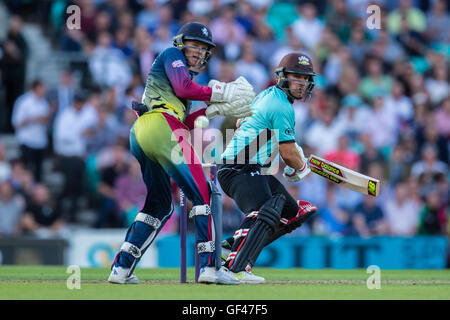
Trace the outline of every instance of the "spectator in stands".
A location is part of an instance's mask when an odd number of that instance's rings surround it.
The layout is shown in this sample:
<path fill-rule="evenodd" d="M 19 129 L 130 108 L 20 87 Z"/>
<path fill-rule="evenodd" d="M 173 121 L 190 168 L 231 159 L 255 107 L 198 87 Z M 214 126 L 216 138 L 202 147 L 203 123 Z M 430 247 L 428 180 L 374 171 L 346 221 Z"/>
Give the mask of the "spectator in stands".
<path fill-rule="evenodd" d="M 380 235 L 384 235 L 388 234 L 389 229 L 386 221 L 385 220 L 383 211 L 381 207 L 376 203 L 376 198 L 369 196 L 365 196 L 360 204 L 357 205 L 352 216 L 353 226 L 354 224 L 355 228 L 360 236 L 365 237 Z"/>
<path fill-rule="evenodd" d="M 446 213 L 446 203 L 440 199 L 440 195 L 437 188 L 433 188 L 435 189 L 430 190 L 426 196 L 424 205 L 423 206 L 419 213 L 420 219 L 418 230 L 418 234 L 425 235 L 438 235 L 446 233 L 447 218 Z"/>
<path fill-rule="evenodd" d="M 374 163 L 384 163 L 385 159 L 382 153 L 374 147 L 372 140 L 373 133 L 363 132 L 365 133 L 360 134 L 358 143 L 361 143 L 360 147 L 362 147 L 360 158 L 361 160 L 361 164 L 360 168 L 361 172 L 368 172 L 370 165 Z"/>
<path fill-rule="evenodd" d="M 0 141 L 0 182 L 3 182 L 9 179 L 11 175 L 11 166 L 7 158 L 6 150 L 6 146 L 2 143 Z"/>
<path fill-rule="evenodd" d="M 123 227 L 129 227 L 133 222 L 138 212 L 144 205 L 146 200 L 147 190 L 145 184 L 142 179 L 142 175 L 139 164 L 135 159 L 130 159 L 130 161 L 126 171 L 119 174 L 114 183 L 114 199 L 116 200 L 118 208 L 118 220 L 122 222 Z"/>
<path fill-rule="evenodd" d="M 112 227 L 124 227 L 118 218 L 116 196 L 114 189 L 115 184 L 119 176 L 127 171 L 129 154 L 122 146 L 118 145 L 113 147 L 112 152 L 112 163 L 100 171 L 101 179 L 98 185 L 97 192 L 99 193 L 101 202 L 99 212 L 94 226 L 95 228 Z"/>
<path fill-rule="evenodd" d="M 120 28 L 115 32 L 115 36 L 113 42 L 113 48 L 118 49 L 120 50 L 127 59 L 131 57 L 133 54 L 133 49 L 131 43 L 130 37 L 131 35 L 129 30 L 125 28 Z"/>
<path fill-rule="evenodd" d="M 27 203 L 27 205 L 21 218 L 21 226 L 24 233 L 28 233 L 36 236 L 45 238 L 50 237 L 58 237 L 64 235 L 64 225 L 59 211 L 55 210 L 55 204 L 52 199 L 49 191 L 46 185 L 42 184 L 38 184 L 34 187 L 31 201 Z"/>
<path fill-rule="evenodd" d="M 448 172 L 448 165 L 445 163 L 437 159 L 437 150 L 435 146 L 431 145 L 426 145 L 422 151 L 422 159 L 414 163 L 411 169 L 411 176 L 418 178 L 419 182 L 421 186 L 421 193 L 425 192 L 430 186 L 437 182 L 440 176 L 447 176 Z"/>
<path fill-rule="evenodd" d="M 117 86 L 122 88 L 126 88 L 130 84 L 132 76 L 130 67 L 127 63 L 122 52 L 119 49 L 111 48 L 112 40 L 111 34 L 107 32 L 103 32 L 99 34 L 97 44 L 90 57 L 89 58 L 89 68 L 96 84 L 105 87 Z"/>
<path fill-rule="evenodd" d="M 332 88 L 336 87 L 341 76 L 342 70 L 350 65 L 355 64 L 351 60 L 351 55 L 350 51 L 347 46 L 339 46 L 337 51 L 333 52 L 328 55 L 327 60 L 324 66 L 323 73 L 325 77 L 327 86 Z"/>
<path fill-rule="evenodd" d="M 373 57 L 369 57 L 367 61 L 364 65 L 367 65 L 367 76 L 363 77 L 359 86 L 359 91 L 362 97 L 366 99 L 370 102 L 378 95 L 386 95 L 390 92 L 393 82 L 392 77 L 388 74 L 383 73 L 382 65 L 381 61 L 377 58 Z"/>
<path fill-rule="evenodd" d="M 412 102 L 410 98 L 405 95 L 404 87 L 402 82 L 397 80 L 393 82 L 390 94 L 386 96 L 383 100 L 383 107 L 390 115 L 395 115 L 397 122 L 403 123 L 408 122 L 412 120 L 414 111 Z"/>
<path fill-rule="evenodd" d="M 409 170 L 410 168 L 407 161 L 404 148 L 402 144 L 397 144 L 394 148 L 391 154 L 388 165 L 388 172 L 389 180 L 390 184 L 394 185 L 403 180 L 409 175 Z"/>
<path fill-rule="evenodd" d="M 447 10 L 447 2 L 444 0 L 438 0 L 433 2 L 432 8 L 427 15 L 426 20 L 427 29 L 426 32 L 428 39 L 433 42 L 448 43 L 450 40 L 448 31 L 448 27 L 450 24 L 450 17 Z"/>
<path fill-rule="evenodd" d="M 337 146 L 338 142 L 338 137 L 341 136 L 344 130 L 335 120 L 334 115 L 334 111 L 327 109 L 319 120 L 313 123 L 307 131 L 305 137 L 305 141 L 308 145 L 316 147 L 319 154 L 317 155 L 322 155 L 327 152 L 334 150 Z"/>
<path fill-rule="evenodd" d="M 364 130 L 369 119 L 370 115 L 370 109 L 364 104 L 362 100 L 358 94 L 350 94 L 345 96 L 342 100 L 341 108 L 337 117 L 336 122 L 340 128 L 341 126 L 345 132 L 349 137 L 353 144 L 357 138 Z"/>
<path fill-rule="evenodd" d="M 332 162 L 336 163 L 353 170 L 359 171 L 360 167 L 360 158 L 359 154 L 349 148 L 349 139 L 347 135 L 344 134 L 338 137 L 337 148 L 326 153 L 323 154 L 324 158 Z"/>
<path fill-rule="evenodd" d="M 295 20 L 291 27 L 294 35 L 296 37 L 304 44 L 306 48 L 310 49 L 316 46 L 320 40 L 322 31 L 324 27 L 324 23 L 317 17 L 317 8 L 313 2 L 307 2 L 298 6 L 299 19 Z"/>
<path fill-rule="evenodd" d="M 425 145 L 433 145 L 437 150 L 437 156 L 439 160 L 445 163 L 449 163 L 449 157 L 448 140 L 444 136 L 440 135 L 438 129 L 435 125 L 434 119 L 431 114 L 427 114 L 427 118 L 425 123 L 425 127 L 421 126 L 416 129 L 416 136 L 418 148 L 418 153 L 420 153 Z"/>
<path fill-rule="evenodd" d="M 442 64 L 434 66 L 432 72 L 432 76 L 425 80 L 425 86 L 426 90 L 430 93 L 430 101 L 433 106 L 437 106 L 446 98 L 450 95 L 449 74 L 446 62 L 442 63 Z"/>
<path fill-rule="evenodd" d="M 390 234 L 394 236 L 413 236 L 417 233 L 417 229 L 419 224 L 419 212 L 420 208 L 411 200 L 408 187 L 405 182 L 399 182 L 395 188 L 395 195 L 389 199 L 384 210 L 387 222 L 389 226 Z"/>
<path fill-rule="evenodd" d="M 155 58 L 155 53 L 152 46 L 153 40 L 151 36 L 148 31 L 144 28 L 136 28 L 134 35 L 134 42 L 135 46 L 134 53 L 134 57 L 136 64 L 141 76 L 141 81 L 146 81 L 148 76 L 149 71 L 153 62 Z"/>
<path fill-rule="evenodd" d="M 271 29 L 266 23 L 258 23 L 254 28 L 255 32 L 254 47 L 254 51 L 256 54 L 259 62 L 263 64 L 270 73 L 271 70 L 271 58 L 273 54 L 278 48 L 280 44 L 275 38 Z"/>
<path fill-rule="evenodd" d="M 240 59 L 236 63 L 237 76 L 244 76 L 253 86 L 256 92 L 259 92 L 266 88 L 269 81 L 269 77 L 266 70 L 263 65 L 259 63 L 256 59 L 256 54 L 252 43 L 248 43 L 242 46 L 242 51 Z"/>
<path fill-rule="evenodd" d="M 356 26 L 351 29 L 351 33 L 348 45 L 352 60 L 359 66 L 362 62 L 364 57 L 369 50 L 369 43 L 366 38 L 365 29 L 361 27 L 356 27 Z"/>
<path fill-rule="evenodd" d="M 86 92 L 80 91 L 75 94 L 73 105 L 62 112 L 60 116 L 56 119 L 53 130 L 54 151 L 58 159 L 59 167 L 64 177 L 64 185 L 62 191 L 59 195 L 57 206 L 58 210 L 64 211 L 61 215 L 65 218 L 64 213 L 68 213 L 70 222 L 77 222 L 78 201 L 83 194 L 84 186 L 84 182 L 85 158 L 87 153 L 85 136 L 92 123 L 91 121 L 87 121 L 83 109 L 88 97 Z M 69 202 L 68 210 L 64 210 L 66 201 Z"/>
<path fill-rule="evenodd" d="M 426 27 L 426 19 L 424 14 L 419 9 L 412 6 L 411 0 L 399 0 L 399 7 L 390 12 L 387 19 L 387 26 L 390 33 L 397 34 L 401 32 L 402 26 L 402 20 L 406 21 L 408 28 L 417 32 L 423 32 Z"/>
<path fill-rule="evenodd" d="M 275 36 L 277 40 L 281 42 L 285 42 L 289 37 L 287 33 L 287 27 L 293 25 L 294 21 L 298 19 L 298 14 L 296 10 L 296 5 L 294 1 L 270 1 L 270 5 L 266 10 L 266 20 L 269 25 L 273 31 Z"/>
<path fill-rule="evenodd" d="M 380 30 L 375 29 L 377 34 L 377 38 L 369 47 L 369 52 L 374 56 L 390 66 L 399 63 L 404 56 L 404 51 L 401 45 L 390 35 L 384 27 Z"/>
<path fill-rule="evenodd" d="M 254 32 L 254 28 L 256 20 L 254 17 L 255 13 L 250 3 L 246 1 L 242 1 L 238 3 L 237 4 L 236 17 L 236 21 L 244 27 L 246 34 L 253 34 Z"/>
<path fill-rule="evenodd" d="M 341 41 L 345 41 L 345 42 L 349 39 L 351 31 L 351 27 L 355 18 L 354 14 L 351 8 L 347 6 L 346 0 L 336 0 L 327 4 L 327 8 L 325 16 L 325 20 L 328 27 L 336 33 Z"/>
<path fill-rule="evenodd" d="M 154 0 L 142 0 L 143 9 L 136 15 L 137 26 L 146 28 L 148 31 L 153 33 L 156 29 L 159 22 L 158 11 L 159 6 L 158 1 Z"/>
<path fill-rule="evenodd" d="M 97 111 L 97 120 L 95 126 L 92 126 L 90 130 L 86 140 L 87 144 L 87 154 L 93 154 L 97 153 L 103 148 L 108 147 L 114 145 L 117 140 L 119 132 L 118 133 L 119 124 L 115 116 L 107 111 L 104 107 L 99 107 Z"/>
<path fill-rule="evenodd" d="M 10 122 L 13 110 L 14 103 L 19 96 L 22 95 L 25 89 L 26 65 L 27 57 L 28 59 L 29 49 L 27 43 L 22 33 L 22 27 L 23 23 L 22 18 L 14 14 L 9 21 L 9 28 L 7 32 L 6 37 L 0 47 L 0 67 L 1 81 L 4 88 L 5 99 L 4 104 L 0 109 L 2 115 L 0 123 L 0 132 L 4 132 L 9 133 L 13 132 L 13 128 Z"/>
<path fill-rule="evenodd" d="M 217 18 L 211 21 L 210 27 L 211 31 L 214 35 L 214 42 L 224 47 L 225 58 L 230 60 L 234 60 L 239 57 L 240 53 L 240 46 L 245 40 L 246 35 L 244 27 L 236 21 L 236 18 L 234 8 L 231 6 L 226 6 L 222 11 L 220 17 Z"/>
<path fill-rule="evenodd" d="M 51 113 L 53 118 L 59 113 L 67 108 L 72 105 L 75 89 L 74 81 L 73 76 L 70 70 L 65 70 L 61 73 L 59 82 L 57 87 L 49 91 L 49 97 Z"/>
<path fill-rule="evenodd" d="M 373 146 L 386 155 L 390 153 L 390 149 L 398 140 L 398 124 L 394 115 L 384 108 L 384 96 L 381 92 L 373 96 L 372 109 L 369 118 L 370 120 L 366 123 L 365 130 L 366 132 L 371 134 Z"/>
<path fill-rule="evenodd" d="M 273 52 L 271 58 L 270 57 L 271 68 L 275 69 L 278 65 L 282 58 L 286 55 L 292 52 L 302 52 L 308 55 L 312 56 L 310 52 L 308 52 L 302 42 L 297 38 L 293 34 L 292 30 L 289 28 L 287 32 L 287 42 L 283 45 L 279 46 L 275 52 Z M 313 63 L 315 66 L 317 65 L 313 58 Z"/>
<path fill-rule="evenodd" d="M 436 129 L 438 130 L 439 134 L 443 136 L 448 141 L 449 138 L 450 140 L 450 96 L 443 101 L 440 107 L 436 112 L 434 117 Z"/>
<path fill-rule="evenodd" d="M 3 181 L 5 182 L 0 182 L 0 237 L 14 236 L 21 233 L 20 222 L 21 214 L 25 204 L 25 202 L 23 198 L 15 193 L 13 187 L 8 181 Z"/>
<path fill-rule="evenodd" d="M 313 223 L 313 231 L 315 234 L 338 235 L 349 235 L 354 233 L 350 216 L 348 211 L 340 206 L 336 203 L 335 188 L 333 185 L 329 184 L 327 189 L 326 196 L 326 203 L 320 211 L 320 215 L 316 217 L 315 221 Z"/>
<path fill-rule="evenodd" d="M 16 131 L 16 137 L 20 145 L 21 153 L 22 158 L 26 167 L 32 170 L 34 176 L 37 181 L 41 181 L 42 165 L 48 144 L 47 131 L 50 118 L 50 112 L 49 105 L 45 97 L 47 89 L 45 84 L 41 80 L 36 80 L 32 83 L 31 90 L 18 98 L 14 106 L 12 121 Z"/>

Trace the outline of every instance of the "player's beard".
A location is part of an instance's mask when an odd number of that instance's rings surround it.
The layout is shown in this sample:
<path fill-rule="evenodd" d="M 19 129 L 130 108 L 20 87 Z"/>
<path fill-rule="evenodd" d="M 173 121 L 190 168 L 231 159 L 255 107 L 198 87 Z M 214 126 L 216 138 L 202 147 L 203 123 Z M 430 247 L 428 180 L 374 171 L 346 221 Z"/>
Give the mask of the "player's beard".
<path fill-rule="evenodd" d="M 292 89 L 288 88 L 289 92 L 295 99 L 299 100 L 303 99 L 304 96 L 306 91 L 306 87 L 304 86 L 297 89 Z"/>

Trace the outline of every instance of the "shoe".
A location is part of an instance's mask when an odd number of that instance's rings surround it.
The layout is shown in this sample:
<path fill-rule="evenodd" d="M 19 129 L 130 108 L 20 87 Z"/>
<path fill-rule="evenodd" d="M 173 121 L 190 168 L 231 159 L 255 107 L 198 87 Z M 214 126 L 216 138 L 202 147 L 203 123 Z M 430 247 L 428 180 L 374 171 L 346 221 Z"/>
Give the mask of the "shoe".
<path fill-rule="evenodd" d="M 216 282 L 217 284 L 232 285 L 236 285 L 242 283 L 237 279 L 235 278 L 231 272 L 227 269 L 223 267 L 220 268 L 220 269 L 216 271 L 216 275 L 217 277 Z"/>
<path fill-rule="evenodd" d="M 200 269 L 198 280 L 199 283 L 207 283 L 209 284 L 216 283 L 216 271 L 215 267 L 204 267 Z"/>
<path fill-rule="evenodd" d="M 119 284 L 138 284 L 139 282 L 138 278 L 134 275 L 128 276 L 129 269 L 126 269 L 119 266 L 113 266 L 111 273 L 108 279 L 108 282 Z"/>
<path fill-rule="evenodd" d="M 252 272 L 246 271 L 241 271 L 237 273 L 236 273 L 229 271 L 233 276 L 234 278 L 239 280 L 241 284 L 260 284 L 265 282 L 265 279 L 262 277 L 254 275 Z"/>
<path fill-rule="evenodd" d="M 228 270 L 222 267 L 221 269 L 217 270 L 213 267 L 205 267 L 200 269 L 200 273 L 198 278 L 198 282 L 200 283 L 215 284 L 219 284 L 230 285 L 239 284 L 240 282 L 232 276 Z"/>

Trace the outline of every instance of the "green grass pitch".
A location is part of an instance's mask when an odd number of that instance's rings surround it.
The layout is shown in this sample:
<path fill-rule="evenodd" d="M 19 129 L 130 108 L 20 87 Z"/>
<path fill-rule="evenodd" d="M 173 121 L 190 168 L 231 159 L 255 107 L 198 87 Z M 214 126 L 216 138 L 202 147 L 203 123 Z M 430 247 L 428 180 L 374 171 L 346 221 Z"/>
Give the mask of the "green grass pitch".
<path fill-rule="evenodd" d="M 365 282 L 371 276 L 365 269 L 345 270 L 270 269 L 266 268 L 255 268 L 253 272 L 266 278 L 266 284 L 230 286 L 197 284 L 193 282 L 193 268 L 188 269 L 188 284 L 179 284 L 179 269 L 137 269 L 135 273 L 140 278 L 140 285 L 121 285 L 111 284 L 106 281 L 110 270 L 106 268 L 81 268 L 81 288 L 69 290 L 67 286 L 67 280 L 70 275 L 65 266 L 0 266 L 0 299 L 25 299 L 44 300 L 48 299 L 105 300 L 111 299 L 128 300 L 144 299 L 149 300 L 170 300 L 174 299 L 193 300 L 305 300 L 350 299 L 365 300 L 380 299 L 384 300 L 397 299 L 403 300 L 408 299 L 450 299 L 450 270 L 381 270 L 381 288 L 369 290 Z"/>

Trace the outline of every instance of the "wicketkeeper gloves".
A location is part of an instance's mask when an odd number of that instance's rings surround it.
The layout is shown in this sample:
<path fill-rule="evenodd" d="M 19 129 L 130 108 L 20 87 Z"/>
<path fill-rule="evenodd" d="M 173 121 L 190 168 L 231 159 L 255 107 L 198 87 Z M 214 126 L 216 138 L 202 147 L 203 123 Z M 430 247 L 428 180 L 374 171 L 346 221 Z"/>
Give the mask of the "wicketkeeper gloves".
<path fill-rule="evenodd" d="M 212 88 L 212 94 L 210 102 L 212 102 L 206 110 L 206 116 L 210 119 L 218 115 L 229 116 L 240 118 L 252 115 L 250 105 L 256 94 L 255 93 L 252 85 L 242 76 L 232 82 L 226 83 L 215 80 L 211 80 L 207 85 Z"/>

